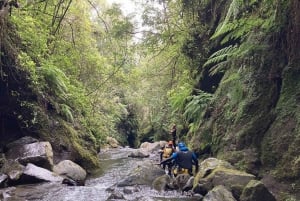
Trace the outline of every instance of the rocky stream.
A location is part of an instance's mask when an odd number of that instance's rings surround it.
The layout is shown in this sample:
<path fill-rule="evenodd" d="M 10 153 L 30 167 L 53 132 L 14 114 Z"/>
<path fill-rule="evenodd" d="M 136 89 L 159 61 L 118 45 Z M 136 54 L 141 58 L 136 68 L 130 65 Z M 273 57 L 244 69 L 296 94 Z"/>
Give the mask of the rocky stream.
<path fill-rule="evenodd" d="M 134 150 L 129 148 L 122 148 L 120 149 L 112 149 L 99 154 L 99 157 L 101 161 L 101 169 L 97 170 L 91 175 L 87 179 L 84 186 L 70 186 L 56 182 L 48 182 L 32 184 L 20 185 L 3 189 L 2 188 L 3 195 L 3 199 L 9 201 L 15 200 L 16 201 L 86 201 L 96 201 L 115 200 L 158 201 L 179 201 L 198 200 L 194 197 L 183 195 L 176 190 L 170 191 L 166 191 L 160 192 L 153 189 L 151 185 L 151 178 L 146 178 L 142 176 L 134 183 L 126 185 L 118 185 L 120 182 L 125 181 L 134 169 L 138 167 L 140 163 L 147 163 L 152 159 L 146 158 L 127 157 Z M 153 159 L 159 156 L 152 155 Z M 165 172 L 161 171 L 162 175 Z"/>

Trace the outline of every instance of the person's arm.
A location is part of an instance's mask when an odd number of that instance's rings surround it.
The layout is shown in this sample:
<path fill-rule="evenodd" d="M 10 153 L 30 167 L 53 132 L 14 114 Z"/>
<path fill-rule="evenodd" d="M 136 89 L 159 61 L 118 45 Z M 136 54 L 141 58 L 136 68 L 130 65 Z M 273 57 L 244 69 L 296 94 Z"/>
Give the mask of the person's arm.
<path fill-rule="evenodd" d="M 164 150 L 163 146 L 158 152 L 159 152 L 160 156 L 160 163 L 162 160 Z"/>
<path fill-rule="evenodd" d="M 177 157 L 177 153 L 173 153 L 172 156 L 162 161 L 160 164 L 161 165 L 171 161 Z"/>

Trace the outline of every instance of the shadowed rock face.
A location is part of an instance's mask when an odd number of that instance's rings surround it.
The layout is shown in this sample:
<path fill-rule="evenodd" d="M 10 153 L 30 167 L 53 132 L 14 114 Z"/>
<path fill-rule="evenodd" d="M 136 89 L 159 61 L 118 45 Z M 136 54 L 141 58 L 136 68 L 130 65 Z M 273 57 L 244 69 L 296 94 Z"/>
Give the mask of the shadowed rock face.
<path fill-rule="evenodd" d="M 262 182 L 254 180 L 251 180 L 244 189 L 240 198 L 241 201 L 253 201 L 251 200 L 260 201 L 276 201 L 275 197 L 272 195 L 264 185 Z"/>
<path fill-rule="evenodd" d="M 6 154 L 7 159 L 17 160 L 20 164 L 26 165 L 28 163 L 32 163 L 38 166 L 43 167 L 49 170 L 52 170 L 53 166 L 53 156 L 52 147 L 50 143 L 48 142 L 37 142 L 35 143 L 27 144 L 20 146 L 15 146 L 8 150 Z"/>
<path fill-rule="evenodd" d="M 26 144 L 29 144 L 38 142 L 38 139 L 32 138 L 34 137 L 26 136 L 24 137 L 23 137 L 17 140 L 10 143 L 5 146 L 7 150 L 14 148 L 14 147 L 18 147 L 22 146 Z"/>

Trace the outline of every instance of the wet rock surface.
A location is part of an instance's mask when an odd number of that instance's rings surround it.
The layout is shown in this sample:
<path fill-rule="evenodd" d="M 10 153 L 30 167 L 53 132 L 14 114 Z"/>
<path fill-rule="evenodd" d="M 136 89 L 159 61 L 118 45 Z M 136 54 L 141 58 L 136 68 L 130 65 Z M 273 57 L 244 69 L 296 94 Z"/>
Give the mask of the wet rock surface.
<path fill-rule="evenodd" d="M 12 188 L 7 188 L 0 190 L 0 194 L 12 200 L 43 201 L 47 201 L 51 200 L 62 201 L 72 200 L 83 201 L 128 200 L 137 201 L 195 201 L 200 199 L 197 196 L 185 195 L 175 190 L 159 191 L 153 189 L 152 184 L 153 180 L 157 177 L 165 174 L 161 168 L 155 164 L 155 160 L 160 156 L 153 153 L 147 158 L 132 158 L 127 156 L 135 150 L 128 148 L 117 148 L 108 150 L 99 154 L 102 168 L 97 170 L 87 178 L 84 186 L 80 186 L 65 184 L 54 182 L 44 182 L 36 184 L 19 185 Z M 130 185 L 118 186 L 119 183 L 129 178 L 135 178 L 139 177 L 138 180 L 133 179 Z"/>
<path fill-rule="evenodd" d="M 216 201 L 232 201 L 239 200 L 250 201 L 257 197 L 266 197 L 272 201 L 272 195 L 262 182 L 258 181 L 254 175 L 237 170 L 227 162 L 214 158 L 209 158 L 201 162 L 200 169 L 195 177 L 187 174 L 180 174 L 176 177 L 167 175 L 158 163 L 159 155 L 160 143 L 148 144 L 143 145 L 144 147 L 139 149 L 121 148 L 108 149 L 99 153 L 99 158 L 101 163 L 101 167 L 86 178 L 86 172 L 79 166 L 71 161 L 66 160 L 54 166 L 54 173 L 48 170 L 29 163 L 25 167 L 15 161 L 15 166 L 19 168 L 20 176 L 18 173 L 15 177 L 18 182 L 26 180 L 29 185 L 18 185 L 12 188 L 5 188 L 0 191 L 0 196 L 6 200 L 23 200 L 42 201 L 55 200 L 59 201 L 76 200 L 81 201 L 126 200 L 181 201 L 195 200 Z M 141 151 L 147 153 L 148 157 L 128 157 L 132 154 Z M 7 178 L 3 177 L 2 184 L 5 184 L 5 180 L 13 176 L 12 172 Z M 37 184 L 32 184 L 35 182 L 40 182 Z"/>

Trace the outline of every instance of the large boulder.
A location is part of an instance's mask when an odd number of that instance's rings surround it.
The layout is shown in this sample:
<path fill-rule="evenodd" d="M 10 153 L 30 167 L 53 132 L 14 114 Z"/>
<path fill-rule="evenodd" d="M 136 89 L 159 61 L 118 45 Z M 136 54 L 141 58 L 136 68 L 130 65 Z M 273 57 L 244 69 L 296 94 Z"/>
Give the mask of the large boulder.
<path fill-rule="evenodd" d="M 77 182 L 78 183 L 84 183 L 87 174 L 85 170 L 82 167 L 75 163 L 69 160 L 65 160 L 60 162 L 54 166 L 53 171 L 59 175 L 63 176 L 64 177 L 69 178 Z"/>
<path fill-rule="evenodd" d="M 28 163 L 24 170 L 24 171 L 20 178 L 17 182 L 19 183 L 17 184 L 29 183 L 33 183 L 45 181 L 52 182 L 62 182 L 63 178 L 60 176 L 48 170 L 34 165 L 35 164 Z"/>
<path fill-rule="evenodd" d="M 30 163 L 37 165 L 37 166 L 45 168 L 49 170 L 52 170 L 53 166 L 53 153 L 51 144 L 48 142 L 36 142 L 34 143 L 21 145 L 19 146 L 15 146 L 11 147 L 6 154 L 7 159 L 10 159 L 18 161 L 21 164 L 26 166 L 29 162 Z"/>
<path fill-rule="evenodd" d="M 144 142 L 140 145 L 140 149 L 143 149 L 149 152 L 150 153 L 152 153 L 159 150 L 163 147 L 164 147 L 167 142 L 163 141 L 158 141 L 160 142 L 154 142 L 152 143 L 148 142 Z"/>
<path fill-rule="evenodd" d="M 139 158 L 146 158 L 150 156 L 149 152 L 143 149 L 139 149 L 132 151 L 128 156 L 128 157 Z"/>
<path fill-rule="evenodd" d="M 18 162 L 10 159 L 6 161 L 1 170 L 3 173 L 7 175 L 9 180 L 12 181 L 16 181 L 20 178 L 24 171 L 25 166 L 22 165 Z"/>
<path fill-rule="evenodd" d="M 197 174 L 194 183 L 193 191 L 200 194 L 204 195 L 208 192 L 213 188 L 220 185 L 225 186 L 229 190 L 233 192 L 235 197 L 239 197 L 241 195 L 242 191 L 249 181 L 255 179 L 255 176 L 235 169 L 228 163 L 219 159 L 209 158 L 201 163 L 199 172 Z"/>
<path fill-rule="evenodd" d="M 157 190 L 158 191 L 164 191 L 170 188 L 170 184 L 172 180 L 172 178 L 168 175 L 165 174 L 161 176 L 156 178 L 153 182 L 152 185 L 153 189 Z"/>
<path fill-rule="evenodd" d="M 26 144 L 30 144 L 33 143 L 38 142 L 38 139 L 28 136 L 25 136 L 21 138 L 10 143 L 6 145 L 6 148 L 9 149 L 16 147 L 18 147 L 22 146 Z"/>
<path fill-rule="evenodd" d="M 192 175 L 192 178 L 191 176 L 182 188 L 182 191 L 187 191 L 192 190 L 194 181 L 194 177 Z"/>
<path fill-rule="evenodd" d="M 219 186 L 214 187 L 211 191 L 207 193 L 203 199 L 203 201 L 236 201 L 236 200 L 233 196 L 231 192 L 224 187 L 224 186 L 221 185 Z"/>
<path fill-rule="evenodd" d="M 106 140 L 108 144 L 111 148 L 116 148 L 120 147 L 120 144 L 119 143 L 115 138 L 111 137 L 108 136 L 106 139 Z"/>
<path fill-rule="evenodd" d="M 276 201 L 275 197 L 272 195 L 261 181 L 253 180 L 251 180 L 246 186 L 243 190 L 242 194 L 240 198 L 240 201 Z"/>
<path fill-rule="evenodd" d="M 137 163 L 136 167 L 132 167 L 132 170 L 127 177 L 118 182 L 117 185 L 119 187 L 131 186 L 138 185 L 147 185 L 151 186 L 154 179 L 166 173 L 164 171 L 160 166 L 154 164 L 152 161 L 148 160 L 144 160 Z"/>
<path fill-rule="evenodd" d="M 255 176 L 251 174 L 246 173 L 241 171 L 231 169 L 221 168 L 217 168 L 210 174 L 208 178 L 211 179 L 213 186 L 222 185 L 230 189 L 234 189 L 236 187 L 240 187 L 243 189 L 249 182 L 251 180 L 255 179 Z"/>
<path fill-rule="evenodd" d="M 234 169 L 234 167 L 229 163 L 225 161 L 210 157 L 206 159 L 200 163 L 200 168 L 198 174 L 197 172 L 197 177 L 199 178 L 203 178 L 212 172 L 212 170 L 213 170 L 219 167 L 222 167 L 230 169 Z"/>
<path fill-rule="evenodd" d="M 0 188 L 6 187 L 6 184 L 8 177 L 6 174 L 1 174 L 0 172 Z"/>
<path fill-rule="evenodd" d="M 187 188 L 189 187 L 187 186 L 186 186 L 191 177 L 189 174 L 180 174 L 176 176 L 172 184 L 173 188 L 176 189 L 180 189 L 178 190 L 183 191 L 184 187 Z"/>

